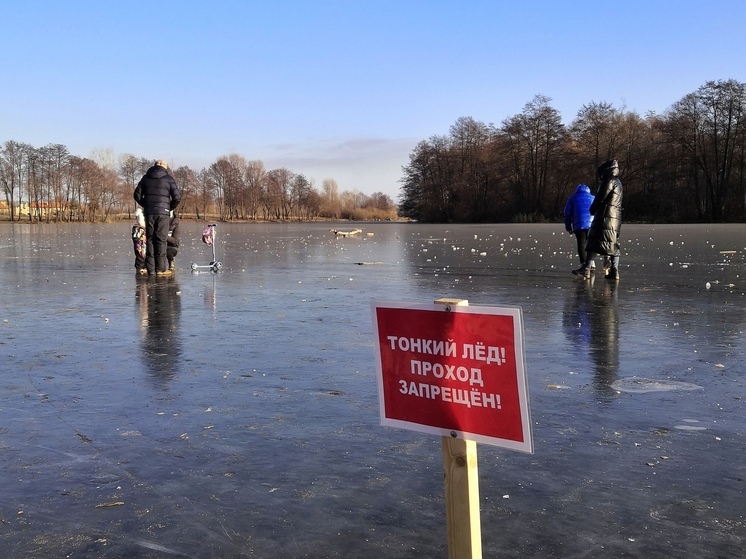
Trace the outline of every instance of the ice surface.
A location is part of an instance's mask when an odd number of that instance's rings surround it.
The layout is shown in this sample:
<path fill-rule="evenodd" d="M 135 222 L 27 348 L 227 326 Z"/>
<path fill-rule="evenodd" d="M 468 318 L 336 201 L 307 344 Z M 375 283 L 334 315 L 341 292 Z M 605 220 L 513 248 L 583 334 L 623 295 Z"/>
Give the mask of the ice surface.
<path fill-rule="evenodd" d="M 222 272 L 190 272 L 190 262 L 207 263 L 213 254 L 200 240 L 203 224 L 184 222 L 175 278 L 136 278 L 128 225 L 2 225 L 0 343 L 4 357 L 0 381 L 0 535 L 3 557 L 398 558 L 447 557 L 440 443 L 428 435 L 379 427 L 369 300 L 429 302 L 442 297 L 465 298 L 473 305 L 519 306 L 523 309 L 535 455 L 478 446 L 484 557 L 599 558 L 741 557 L 746 537 L 745 311 L 746 229 L 743 225 L 654 226 L 625 224 L 620 283 L 604 281 L 600 265 L 592 282 L 573 277 L 575 240 L 558 225 L 282 224 L 219 224 L 215 248 Z M 629 392 L 619 387 L 643 386 L 698 388 Z M 328 230 L 362 228 L 361 235 L 338 237 Z"/>

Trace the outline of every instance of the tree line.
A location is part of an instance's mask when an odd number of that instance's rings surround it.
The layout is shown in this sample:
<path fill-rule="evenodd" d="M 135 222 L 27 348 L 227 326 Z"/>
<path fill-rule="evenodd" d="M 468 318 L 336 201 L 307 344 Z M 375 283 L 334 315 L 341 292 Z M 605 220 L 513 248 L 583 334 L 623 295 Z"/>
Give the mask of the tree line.
<path fill-rule="evenodd" d="M 111 150 L 98 150 L 89 158 L 74 156 L 63 144 L 52 144 L 39 148 L 9 139 L 0 146 L 0 178 L 5 198 L 3 211 L 12 220 L 55 222 L 85 222 L 108 221 L 124 217 L 131 218 L 136 206 L 132 196 L 137 183 L 155 160 L 127 154 L 115 158 Z M 220 157 L 208 167 L 197 171 L 187 166 L 168 169 L 180 187 L 182 198 L 178 213 L 199 219 L 240 220 L 307 220 L 319 218 L 340 219 L 391 219 L 396 217 L 396 207 L 390 197 L 378 191 L 370 196 L 355 190 L 341 192 L 334 178 L 323 179 L 320 190 L 302 174 L 283 168 L 267 170 L 260 160 L 248 160 L 237 153 Z"/>
<path fill-rule="evenodd" d="M 581 182 L 596 188 L 595 168 L 607 159 L 618 159 L 624 188 L 624 220 L 651 222 L 701 222 L 742 221 L 746 218 L 746 84 L 731 80 L 711 81 L 671 105 L 661 116 L 652 113 L 642 116 L 606 102 L 592 102 L 582 107 L 570 125 L 565 126 L 548 96 L 536 95 L 518 115 L 508 117 L 498 126 L 479 122 L 469 117 L 459 118 L 446 135 L 439 135 L 420 142 L 410 155 L 408 164 L 404 166 L 399 211 L 401 215 L 426 222 L 552 221 L 560 219 L 567 198 Z"/>

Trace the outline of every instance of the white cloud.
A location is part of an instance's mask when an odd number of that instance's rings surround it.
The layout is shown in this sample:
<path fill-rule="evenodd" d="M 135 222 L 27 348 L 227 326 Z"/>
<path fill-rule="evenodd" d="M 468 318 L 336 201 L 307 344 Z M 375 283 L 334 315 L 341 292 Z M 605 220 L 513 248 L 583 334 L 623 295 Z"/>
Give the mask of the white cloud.
<path fill-rule="evenodd" d="M 306 143 L 279 144 L 260 150 L 262 154 L 260 158 L 268 169 L 283 167 L 314 180 L 318 187 L 325 178 L 332 178 L 336 180 L 341 190 L 357 190 L 369 195 L 375 192 L 383 192 L 396 201 L 399 194 L 403 166 L 408 163 L 409 156 L 419 139 L 350 138 L 317 140 Z"/>

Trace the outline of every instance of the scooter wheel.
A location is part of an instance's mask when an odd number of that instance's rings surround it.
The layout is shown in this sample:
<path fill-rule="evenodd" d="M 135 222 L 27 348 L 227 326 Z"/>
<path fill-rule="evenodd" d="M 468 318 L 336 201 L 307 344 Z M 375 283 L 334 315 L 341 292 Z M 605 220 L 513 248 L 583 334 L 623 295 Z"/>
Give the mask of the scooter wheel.
<path fill-rule="evenodd" d="M 196 270 L 198 266 L 196 263 L 192 263 L 191 265 L 191 269 L 194 270 Z"/>

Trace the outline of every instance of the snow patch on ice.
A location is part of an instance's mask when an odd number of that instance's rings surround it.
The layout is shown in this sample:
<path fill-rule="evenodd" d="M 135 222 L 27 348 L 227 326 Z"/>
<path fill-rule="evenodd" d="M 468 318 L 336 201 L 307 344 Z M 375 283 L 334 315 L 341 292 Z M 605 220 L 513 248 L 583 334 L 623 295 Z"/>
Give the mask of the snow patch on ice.
<path fill-rule="evenodd" d="M 689 391 L 702 389 L 703 387 L 695 384 L 676 381 L 649 379 L 640 377 L 628 377 L 630 378 L 621 379 L 612 383 L 611 387 L 615 390 L 620 392 L 639 393 L 661 392 L 678 390 Z"/>

